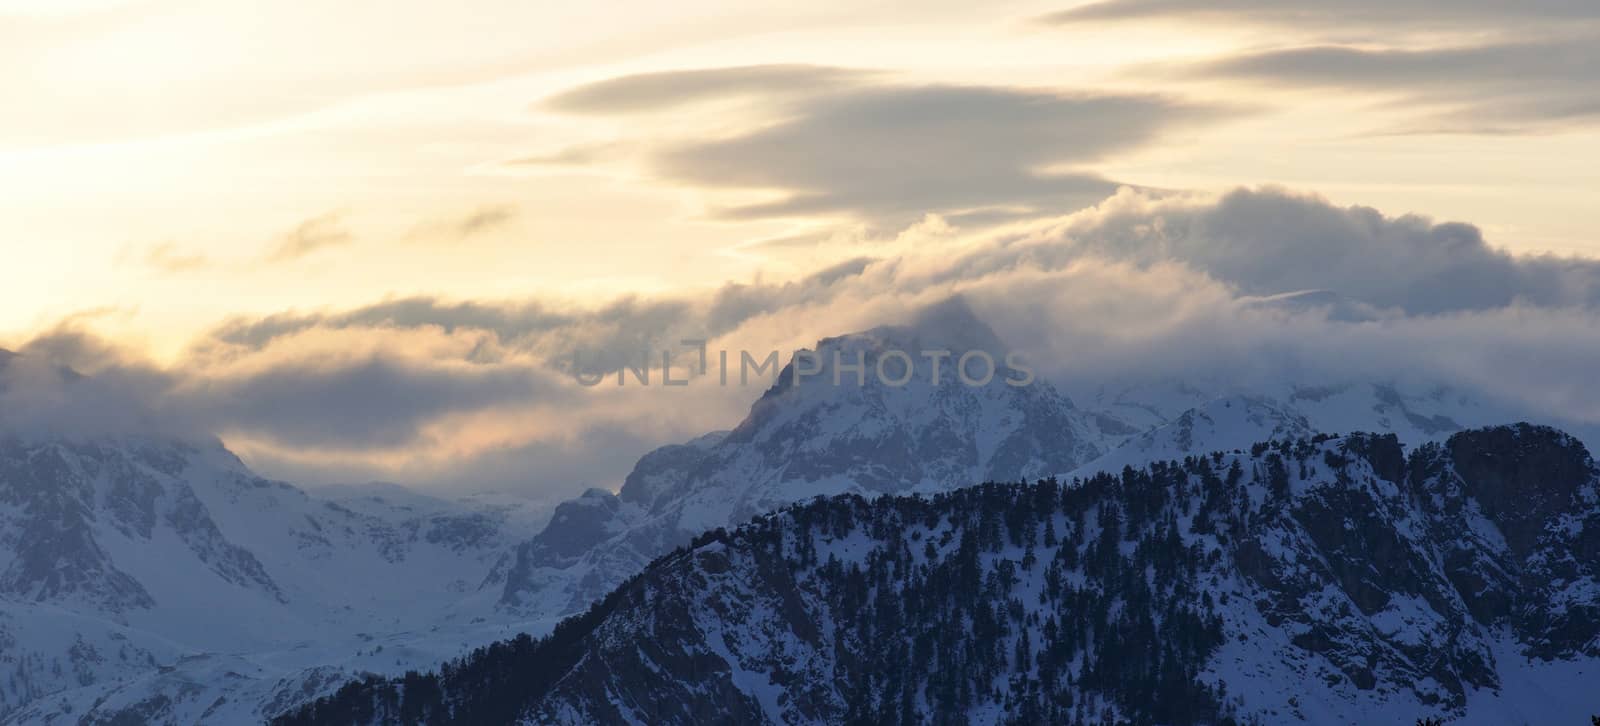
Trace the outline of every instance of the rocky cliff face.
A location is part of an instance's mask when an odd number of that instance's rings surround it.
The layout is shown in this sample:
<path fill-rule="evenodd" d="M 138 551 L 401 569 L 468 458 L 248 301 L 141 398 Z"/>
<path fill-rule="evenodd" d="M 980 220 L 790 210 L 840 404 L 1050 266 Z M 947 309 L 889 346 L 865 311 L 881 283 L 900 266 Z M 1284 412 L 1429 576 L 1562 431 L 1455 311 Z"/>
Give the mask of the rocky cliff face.
<path fill-rule="evenodd" d="M 1393 436 L 1361 435 L 1281 441 L 1063 484 L 990 484 L 922 498 L 839 496 L 789 508 L 734 531 L 715 531 L 664 557 L 546 638 L 485 649 L 433 675 L 354 685 L 280 723 L 351 723 L 421 718 L 430 723 L 519 718 L 529 723 L 884 722 L 1040 723 L 1403 722 L 1433 714 L 1481 722 L 1578 723 L 1594 705 L 1582 674 L 1600 667 L 1600 475 L 1584 447 L 1557 430 L 1519 425 L 1469 431 L 1407 453 Z"/>

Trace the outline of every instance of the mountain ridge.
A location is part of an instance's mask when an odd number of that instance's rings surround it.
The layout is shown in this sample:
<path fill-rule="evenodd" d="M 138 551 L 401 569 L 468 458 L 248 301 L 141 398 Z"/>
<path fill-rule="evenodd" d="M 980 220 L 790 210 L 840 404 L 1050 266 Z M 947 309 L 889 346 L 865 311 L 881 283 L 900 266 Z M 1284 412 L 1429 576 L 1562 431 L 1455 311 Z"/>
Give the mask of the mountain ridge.
<path fill-rule="evenodd" d="M 909 326 L 890 326 L 820 340 L 815 351 L 797 352 L 734 429 L 658 449 L 642 457 L 612 501 L 596 491 L 559 506 L 548 529 L 518 548 L 514 558 L 493 575 L 505 578 L 500 605 L 513 611 L 559 614 L 577 611 L 654 558 L 707 529 L 729 526 L 811 496 L 854 492 L 871 495 L 940 490 L 980 480 L 1043 476 L 1075 468 L 1105 453 L 1111 437 L 1099 429 L 1100 419 L 1083 412 L 1045 380 L 1015 386 L 1024 374 L 1006 365 L 997 336 L 957 300 L 931 309 Z M 984 351 L 995 364 L 993 374 L 979 386 L 959 379 L 951 367 L 965 352 Z M 866 380 L 891 352 L 904 353 L 913 365 L 889 375 L 909 377 L 904 386 Z M 837 375 L 840 361 L 863 365 L 857 379 Z M 919 355 L 925 348 L 951 352 L 944 365 Z"/>
<path fill-rule="evenodd" d="M 708 530 L 727 528 L 819 496 L 932 495 L 979 481 L 1094 475 L 1215 450 L 1248 450 L 1255 441 L 1366 427 L 1397 432 L 1408 442 L 1438 441 L 1469 425 L 1504 415 L 1459 390 L 1374 381 L 1275 384 L 1242 389 L 1204 380 L 1104 389 L 1082 407 L 1044 379 L 1013 387 L 1000 340 L 965 305 L 957 301 L 899 325 L 826 338 L 816 345 L 816 372 L 798 377 L 793 359 L 737 426 L 653 451 L 642 457 L 616 492 L 596 488 L 555 507 L 542 529 L 529 528 L 517 505 L 491 498 L 453 503 L 376 483 L 308 492 L 255 475 L 216 441 L 39 434 L 26 440 L 52 451 L 104 449 L 129 475 L 94 481 L 92 496 L 72 497 L 71 466 L 0 476 L 0 489 L 31 479 L 57 488 L 53 507 L 0 509 L 0 574 L 22 554 L 44 566 L 17 567 L 10 596 L 0 591 L 0 657 L 0 722 L 43 723 L 122 718 L 170 724 L 265 717 L 366 673 L 384 676 L 431 667 L 463 650 L 519 632 L 547 633 L 563 614 L 579 613 L 657 558 Z M 877 380 L 875 363 L 888 351 L 918 352 L 926 346 L 986 351 L 999 366 L 991 382 L 975 387 L 953 377 L 946 359 L 941 385 L 934 385 L 930 359 L 914 354 L 911 386 L 887 386 Z M 39 603 L 16 595 L 45 593 L 51 575 L 110 588 L 101 604 L 67 594 Z M 870 383 L 861 386 L 847 369 L 833 386 L 834 353 L 851 366 L 859 355 Z M 83 535 L 77 546 L 22 533 L 27 526 Z M 27 467 L 28 456 L 11 455 L 0 466 Z M 216 634 L 198 633 L 196 623 L 212 623 Z"/>
<path fill-rule="evenodd" d="M 1576 722 L 1587 714 L 1578 671 L 1600 667 L 1600 471 L 1581 442 L 1553 429 L 1519 424 L 1471 430 L 1406 452 L 1393 435 L 1359 434 L 1257 443 L 1248 453 L 1202 455 L 1077 481 L 979 485 L 929 496 L 836 496 L 786 508 L 734 530 L 715 530 L 666 555 L 545 639 L 518 638 L 454 662 L 438 673 L 355 683 L 275 723 L 467 722 L 489 713 L 507 723 L 847 722 L 1098 723 L 1106 719 L 1164 723 L 1369 722 L 1431 717 Z M 505 674 L 486 684 L 472 680 L 487 671 Z M 1538 691 L 1540 680 L 1572 691 Z"/>

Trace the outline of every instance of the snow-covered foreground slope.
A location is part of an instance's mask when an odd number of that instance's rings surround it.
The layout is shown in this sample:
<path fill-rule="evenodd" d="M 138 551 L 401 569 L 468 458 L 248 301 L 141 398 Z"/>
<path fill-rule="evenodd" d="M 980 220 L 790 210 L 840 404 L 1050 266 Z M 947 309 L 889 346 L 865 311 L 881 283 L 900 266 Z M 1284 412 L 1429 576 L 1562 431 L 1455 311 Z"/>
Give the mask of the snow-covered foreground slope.
<path fill-rule="evenodd" d="M 514 632 L 504 618 L 494 625 L 473 618 L 492 614 L 492 598 L 478 597 L 479 585 L 495 562 L 538 521 L 500 507 L 469 508 L 412 494 L 346 496 L 341 501 L 317 498 L 286 484 L 259 478 L 218 444 L 152 437 L 41 440 L 12 436 L 0 439 L 0 659 L 0 719 L 18 723 L 72 722 L 122 716 L 144 722 L 201 723 L 227 715 L 248 720 L 286 706 L 352 674 L 433 664 L 465 647 Z"/>
<path fill-rule="evenodd" d="M 281 725 L 375 723 L 415 718 L 428 723 L 842 723 L 846 722 L 1065 723 L 1409 723 L 1422 716 L 1444 716 L 1460 723 L 1581 723 L 1600 708 L 1588 683 L 1600 667 L 1600 472 L 1580 443 L 1554 430 L 1522 425 L 1467 431 L 1407 453 L 1393 436 L 1359 435 L 1282 442 L 1089 480 L 1076 486 L 991 484 L 928 497 L 836 497 L 790 508 L 731 532 L 714 532 L 661 559 L 544 639 L 521 638 L 477 653 L 434 675 L 356 685 L 280 720 Z"/>

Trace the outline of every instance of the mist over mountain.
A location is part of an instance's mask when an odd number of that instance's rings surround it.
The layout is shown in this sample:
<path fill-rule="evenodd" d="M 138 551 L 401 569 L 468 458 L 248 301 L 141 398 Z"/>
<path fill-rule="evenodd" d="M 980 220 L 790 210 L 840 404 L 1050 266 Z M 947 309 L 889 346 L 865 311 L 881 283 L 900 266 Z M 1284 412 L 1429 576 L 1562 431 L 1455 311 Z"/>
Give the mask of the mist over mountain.
<path fill-rule="evenodd" d="M 959 299 L 932 308 L 913 325 L 881 328 L 822 340 L 809 355 L 796 354 L 737 427 L 657 450 L 641 459 L 616 495 L 595 489 L 557 509 L 548 529 L 520 547 L 504 574 L 503 607 L 549 614 L 578 611 L 656 557 L 710 529 L 735 526 L 757 515 L 817 496 L 853 493 L 867 496 L 942 491 L 976 481 L 1026 479 L 1072 470 L 1089 463 L 1134 430 L 1117 419 L 1080 410 L 1045 381 L 1016 385 L 1025 375 L 1004 365 L 1006 351 L 996 336 Z M 982 351 L 995 366 L 981 385 L 971 385 L 955 369 L 963 355 Z M 911 366 L 887 371 L 891 382 L 878 379 L 880 361 L 899 353 L 890 363 Z M 947 355 L 941 363 L 921 355 L 924 350 Z M 840 366 L 861 366 L 847 373 Z"/>
<path fill-rule="evenodd" d="M 0 667 L 0 723 L 47 723 L 112 720 L 143 723 L 252 722 L 358 674 L 435 663 L 473 641 L 483 642 L 515 632 L 474 618 L 473 592 L 501 552 L 542 523 L 541 514 L 530 504 L 456 503 L 411 493 L 376 496 L 312 496 L 294 486 L 258 477 L 217 441 L 51 427 L 0 430 Z"/>
<path fill-rule="evenodd" d="M 768 382 L 723 387 L 686 369 L 695 403 L 665 386 L 573 386 L 574 356 L 609 372 L 670 350 L 688 358 L 679 341 L 700 338 L 711 350 L 790 353 L 826 336 L 915 321 L 920 311 L 957 296 L 1037 373 L 1082 408 L 1125 389 L 1142 406 L 1180 383 L 1200 392 L 1148 415 L 1121 408 L 1138 428 L 1162 423 L 1212 398 L 1230 395 L 1288 396 L 1292 386 L 1307 388 L 1380 383 L 1417 399 L 1442 386 L 1505 413 L 1469 423 L 1538 420 L 1578 433 L 1599 421 L 1600 399 L 1585 381 L 1600 353 L 1599 268 L 1591 259 L 1516 252 L 1524 241 L 1502 230 L 1492 238 L 1471 225 L 1335 203 L 1304 191 L 1265 187 L 1208 194 L 1125 189 L 1086 209 L 988 228 L 930 219 L 879 243 L 824 250 L 793 275 L 738 281 L 688 294 L 618 295 L 580 304 L 535 293 L 506 300 L 418 296 L 226 318 L 167 359 L 155 360 L 136 347 L 99 337 L 87 323 L 69 323 L 8 344 L 27 356 L 88 373 L 105 389 L 90 400 L 128 400 L 159 415 L 139 423 L 222 437 L 263 475 L 300 482 L 400 481 L 438 493 L 519 489 L 543 497 L 572 497 L 593 486 L 615 490 L 637 459 L 662 444 L 734 426 Z M 111 409 L 92 406 L 62 422 L 99 423 Z"/>
<path fill-rule="evenodd" d="M 29 354 L 15 356 L 0 377 L 7 399 L 57 404 L 57 413 L 9 430 L 0 449 L 0 625 L 8 640 L 0 720 L 24 724 L 122 719 L 181 724 L 268 718 L 336 689 L 351 678 L 383 678 L 431 668 L 469 649 L 522 632 L 542 636 L 563 616 L 583 612 L 667 554 L 701 536 L 822 497 L 864 502 L 886 497 L 936 497 L 986 481 L 1069 480 L 1221 451 L 1352 430 L 1394 432 L 1410 443 L 1439 442 L 1486 422 L 1516 418 L 1515 412 L 1452 387 L 1382 379 L 1315 385 L 1274 378 L 1247 389 L 1202 377 L 1100 387 L 1075 402 L 1034 371 L 1032 359 L 1009 361 L 1007 344 L 959 296 L 931 306 L 907 323 L 827 338 L 792 358 L 738 424 L 642 456 L 616 492 L 598 487 L 552 508 L 522 499 L 482 496 L 446 500 L 383 484 L 307 489 L 260 478 L 212 438 L 184 436 L 147 406 L 91 426 L 96 402 L 112 407 L 140 403 L 109 395 L 119 384 L 44 366 L 16 368 Z M 975 350 L 996 363 L 991 376 L 953 366 Z M 128 425 L 151 421 L 143 434 Z"/>

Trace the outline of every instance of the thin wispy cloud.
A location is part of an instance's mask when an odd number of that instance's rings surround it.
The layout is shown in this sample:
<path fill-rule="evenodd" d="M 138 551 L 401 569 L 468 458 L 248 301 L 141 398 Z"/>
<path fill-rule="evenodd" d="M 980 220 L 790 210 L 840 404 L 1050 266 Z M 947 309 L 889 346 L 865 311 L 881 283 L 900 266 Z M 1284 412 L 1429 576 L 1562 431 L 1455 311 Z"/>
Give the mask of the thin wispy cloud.
<path fill-rule="evenodd" d="M 1586 0 L 1346 0 L 1323 3 L 1282 2 L 1278 0 L 1103 0 L 1080 5 L 1042 17 L 1043 22 L 1057 24 L 1166 18 L 1200 19 L 1234 23 L 1282 25 L 1313 32 L 1349 26 L 1390 27 L 1426 24 L 1432 27 L 1461 27 L 1513 21 L 1571 22 L 1600 20 L 1600 9 Z"/>
<path fill-rule="evenodd" d="M 519 212 L 514 205 L 494 204 L 479 207 L 457 217 L 428 220 L 420 223 L 407 235 L 408 239 L 415 242 L 446 244 L 458 243 L 508 227 L 516 221 Z"/>
<path fill-rule="evenodd" d="M 270 262 L 286 262 L 300 259 L 320 250 L 350 244 L 356 238 L 344 227 L 344 214 L 340 212 L 332 212 L 303 221 L 281 238 L 267 253 L 265 259 Z"/>
<path fill-rule="evenodd" d="M 1413 108 L 1421 127 L 1466 131 L 1478 129 L 1502 133 L 1515 125 L 1545 128 L 1592 124 L 1600 119 L 1600 33 L 1551 40 L 1420 49 L 1378 49 L 1337 46 L 1304 47 L 1243 54 L 1183 68 L 1184 75 L 1262 82 L 1280 87 L 1320 88 L 1332 91 L 1379 93 L 1400 97 L 1400 103 Z"/>
<path fill-rule="evenodd" d="M 604 115 L 651 112 L 706 101 L 742 96 L 795 98 L 854 86 L 881 74 L 865 70 L 807 65 L 755 65 L 747 66 L 665 71 L 621 76 L 587 84 L 557 94 L 539 103 L 536 107 L 560 112 Z"/>
<path fill-rule="evenodd" d="M 214 262 L 205 254 L 188 250 L 173 242 L 165 242 L 153 245 L 124 247 L 119 253 L 117 261 L 121 264 L 137 265 L 165 273 L 179 273 L 192 272 L 211 268 Z"/>

